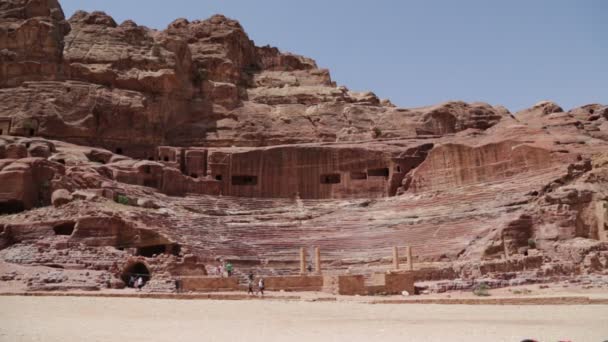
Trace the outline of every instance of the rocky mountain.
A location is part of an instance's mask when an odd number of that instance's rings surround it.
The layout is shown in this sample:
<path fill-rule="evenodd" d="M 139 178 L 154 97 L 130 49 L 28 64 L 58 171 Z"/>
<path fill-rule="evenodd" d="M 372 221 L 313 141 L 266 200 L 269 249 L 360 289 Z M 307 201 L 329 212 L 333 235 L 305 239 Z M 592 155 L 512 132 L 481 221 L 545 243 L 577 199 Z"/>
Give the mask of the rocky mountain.
<path fill-rule="evenodd" d="M 504 277 L 506 271 L 541 279 L 557 275 L 606 272 L 608 265 L 608 106 L 592 104 L 567 111 L 547 100 L 514 115 L 505 108 L 484 103 L 449 102 L 422 108 L 399 108 L 370 92 L 355 92 L 332 81 L 328 70 L 319 68 L 313 59 L 255 45 L 238 22 L 220 15 L 201 21 L 176 20 L 161 32 L 128 21 L 118 24 L 104 12 L 78 12 L 66 20 L 57 0 L 7 0 L 0 3 L 0 216 L 0 278 L 35 289 L 50 287 L 44 278 L 26 278 L 28 266 L 65 270 L 86 269 L 97 272 L 97 278 L 85 280 L 85 286 L 120 285 L 131 266 L 145 264 L 160 290 L 171 287 L 171 277 L 202 274 L 220 258 L 262 273 L 290 274 L 297 268 L 298 248 L 320 246 L 329 272 L 360 272 L 366 274 L 387 269 L 393 245 L 413 246 L 418 264 L 435 267 L 421 278 Z M 68 274 L 58 287 L 79 288 Z"/>

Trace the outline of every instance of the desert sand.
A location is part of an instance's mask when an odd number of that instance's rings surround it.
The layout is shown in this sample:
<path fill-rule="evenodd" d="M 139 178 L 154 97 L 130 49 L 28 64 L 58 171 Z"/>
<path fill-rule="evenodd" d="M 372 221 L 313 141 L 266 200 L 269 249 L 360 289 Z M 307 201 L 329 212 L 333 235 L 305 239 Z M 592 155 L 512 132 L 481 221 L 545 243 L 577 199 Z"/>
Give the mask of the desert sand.
<path fill-rule="evenodd" d="M 169 300 L 126 298 L 50 297 L 0 297 L 0 341 L 131 341 L 316 341 L 520 341 L 525 338 L 534 338 L 543 341 L 603 341 L 608 339 L 608 305 L 525 306 L 457 305 L 376 305 L 348 302 L 296 302 L 255 300 L 249 301 Z"/>

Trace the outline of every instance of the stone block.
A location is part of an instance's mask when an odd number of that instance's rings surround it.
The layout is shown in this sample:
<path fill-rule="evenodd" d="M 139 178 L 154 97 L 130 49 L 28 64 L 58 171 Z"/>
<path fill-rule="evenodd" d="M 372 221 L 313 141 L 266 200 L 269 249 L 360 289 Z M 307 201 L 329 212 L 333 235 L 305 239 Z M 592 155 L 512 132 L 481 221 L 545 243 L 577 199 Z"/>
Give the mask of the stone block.
<path fill-rule="evenodd" d="M 388 294 L 400 294 L 404 291 L 406 291 L 410 294 L 414 294 L 415 290 L 414 284 L 415 278 L 415 273 L 411 272 L 405 273 L 389 273 L 385 275 L 385 292 Z"/>
<path fill-rule="evenodd" d="M 224 291 L 235 291 L 239 290 L 238 279 L 235 277 L 230 277 L 226 278 L 220 277 L 180 277 L 180 290 L 183 291 L 215 292 Z"/>
<path fill-rule="evenodd" d="M 338 294 L 343 295 L 363 295 L 368 294 L 364 283 L 365 280 L 363 275 L 345 275 L 338 277 Z"/>
<path fill-rule="evenodd" d="M 321 291 L 323 287 L 323 276 L 282 276 L 280 277 L 270 277 L 264 278 L 266 287 L 267 290 L 274 291 L 278 291 L 282 290 L 289 291 Z"/>

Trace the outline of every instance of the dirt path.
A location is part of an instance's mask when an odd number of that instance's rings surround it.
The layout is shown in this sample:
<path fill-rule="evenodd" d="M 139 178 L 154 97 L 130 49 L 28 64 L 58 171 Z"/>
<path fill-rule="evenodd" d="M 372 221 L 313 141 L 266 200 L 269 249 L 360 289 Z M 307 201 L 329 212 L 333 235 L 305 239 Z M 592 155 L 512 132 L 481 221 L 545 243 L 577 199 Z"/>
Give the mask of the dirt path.
<path fill-rule="evenodd" d="M 602 305 L 537 306 L 433 305 L 376 305 L 342 302 L 326 303 L 267 301 L 161 300 L 155 299 L 64 297 L 0 297 L 0 341 L 43 341 L 47 342 L 92 341 L 146 341 L 306 341 L 310 342 L 329 341 L 520 341 L 526 337 L 533 337 L 543 341 L 603 341 L 608 339 L 608 306 Z"/>

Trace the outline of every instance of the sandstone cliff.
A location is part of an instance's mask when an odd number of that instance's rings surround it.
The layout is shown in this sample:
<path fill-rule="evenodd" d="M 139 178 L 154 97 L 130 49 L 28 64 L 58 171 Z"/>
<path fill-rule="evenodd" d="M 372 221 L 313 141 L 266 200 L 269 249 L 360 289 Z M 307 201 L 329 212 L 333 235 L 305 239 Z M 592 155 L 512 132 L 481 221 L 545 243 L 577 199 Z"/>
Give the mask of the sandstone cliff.
<path fill-rule="evenodd" d="M 176 20 L 163 31 L 152 30 L 129 21 L 119 24 L 103 12 L 77 12 L 66 22 L 57 1 L 12 1 L 4 3 L 0 10 L 2 20 L 0 104 L 2 115 L 13 119 L 12 134 L 34 135 L 107 148 L 140 158 L 150 156 L 157 145 L 192 146 L 264 146 L 290 143 L 352 141 L 452 133 L 471 128 L 485 130 L 510 114 L 506 110 L 485 104 L 447 103 L 442 105 L 408 110 L 396 108 L 387 101 L 382 101 L 370 92 L 353 92 L 332 82 L 329 71 L 318 68 L 313 59 L 281 52 L 276 48 L 255 46 L 239 23 L 220 15 L 201 21 Z"/>
<path fill-rule="evenodd" d="M 57 0 L 8 0 L 0 5 L 0 267 L 19 273 L 23 268 L 84 269 L 99 272 L 92 285 L 120 287 L 131 272 L 148 272 L 159 290 L 171 290 L 172 277 L 205 274 L 204 265 L 214 265 L 219 258 L 231 260 L 243 270 L 254 268 L 268 274 L 292 274 L 297 268 L 298 247 L 320 246 L 328 270 L 368 273 L 387 270 L 392 245 L 413 245 L 417 261 L 441 268 L 431 277 L 507 277 L 504 272 L 532 272 L 535 278 L 605 271 L 608 266 L 608 106 L 595 103 L 567 111 L 548 100 L 513 115 L 504 107 L 454 101 L 421 108 L 401 109 L 369 92 L 354 92 L 332 81 L 328 70 L 320 69 L 312 59 L 255 45 L 238 22 L 220 15 L 201 21 L 176 20 L 161 32 L 126 21 L 119 24 L 103 12 L 78 12 L 66 21 Z M 30 289 L 50 288 L 42 278 L 25 281 Z M 78 288 L 76 279 L 63 288 Z"/>

